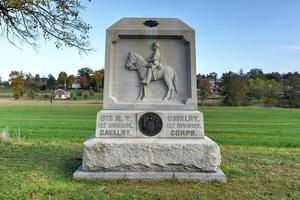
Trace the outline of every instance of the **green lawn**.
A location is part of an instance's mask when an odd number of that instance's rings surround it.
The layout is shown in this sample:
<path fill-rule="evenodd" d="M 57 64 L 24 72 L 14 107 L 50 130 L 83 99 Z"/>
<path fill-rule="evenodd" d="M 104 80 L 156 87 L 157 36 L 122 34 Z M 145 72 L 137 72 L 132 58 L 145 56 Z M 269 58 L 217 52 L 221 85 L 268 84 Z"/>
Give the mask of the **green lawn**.
<path fill-rule="evenodd" d="M 12 92 L 11 88 L 8 88 L 0 87 L 0 98 L 6 98 L 14 96 L 13 95 L 13 90 Z"/>
<path fill-rule="evenodd" d="M 82 142 L 93 134 L 95 130 L 95 117 L 100 105 L 89 105 L 0 105 L 0 129 L 7 129 L 11 137 L 6 141 L 0 141 L 0 199 L 144 199 L 279 199 L 300 199 L 300 110 L 292 109 L 266 108 L 245 108 L 217 107 L 199 108 L 204 114 L 206 134 L 220 144 L 222 155 L 222 169 L 227 175 L 228 179 L 226 184 L 213 183 L 205 184 L 194 182 L 179 182 L 175 181 L 153 182 L 105 181 L 77 181 L 72 179 L 72 173 L 81 164 Z"/>

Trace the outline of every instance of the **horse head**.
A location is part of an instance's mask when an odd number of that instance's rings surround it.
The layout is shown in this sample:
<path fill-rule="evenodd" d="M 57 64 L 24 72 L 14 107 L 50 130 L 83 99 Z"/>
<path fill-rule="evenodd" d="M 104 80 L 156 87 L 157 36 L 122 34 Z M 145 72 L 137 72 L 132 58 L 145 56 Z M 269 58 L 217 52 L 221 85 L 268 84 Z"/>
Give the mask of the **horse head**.
<path fill-rule="evenodd" d="M 134 52 L 129 52 L 128 55 L 126 66 L 128 69 L 133 70 L 137 69 L 136 62 L 137 61 L 136 56 Z"/>
<path fill-rule="evenodd" d="M 145 65 L 146 63 L 146 61 L 138 54 L 134 52 L 129 52 L 128 55 L 126 66 L 129 70 L 136 70 Z"/>

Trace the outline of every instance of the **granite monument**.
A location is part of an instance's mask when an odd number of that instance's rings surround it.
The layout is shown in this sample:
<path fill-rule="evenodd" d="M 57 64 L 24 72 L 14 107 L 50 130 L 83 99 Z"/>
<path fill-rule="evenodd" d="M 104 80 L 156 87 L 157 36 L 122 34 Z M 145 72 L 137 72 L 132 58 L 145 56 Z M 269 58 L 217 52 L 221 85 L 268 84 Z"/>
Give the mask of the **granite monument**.
<path fill-rule="evenodd" d="M 96 131 L 95 136 L 87 140 L 84 144 L 82 164 L 74 174 L 76 179 L 115 179 L 148 180 L 175 179 L 184 180 L 196 180 L 204 182 L 213 181 L 225 182 L 226 178 L 220 168 L 221 156 L 219 146 L 214 142 L 204 135 L 203 114 L 197 110 L 196 70 L 195 51 L 195 33 L 193 29 L 178 19 L 170 18 L 156 18 L 152 19 L 140 18 L 124 18 L 107 29 L 106 44 L 105 79 L 103 109 L 97 114 Z"/>

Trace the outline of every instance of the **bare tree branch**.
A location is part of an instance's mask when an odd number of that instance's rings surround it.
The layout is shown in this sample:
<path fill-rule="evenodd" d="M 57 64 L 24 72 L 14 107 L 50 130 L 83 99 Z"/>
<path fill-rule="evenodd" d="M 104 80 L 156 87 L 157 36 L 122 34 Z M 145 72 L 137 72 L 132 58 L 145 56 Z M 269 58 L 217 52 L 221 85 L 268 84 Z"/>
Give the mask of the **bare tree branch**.
<path fill-rule="evenodd" d="M 18 47 L 24 43 L 28 44 L 34 47 L 36 47 L 41 36 L 45 39 L 48 40 L 54 39 L 57 48 L 62 48 L 63 46 L 70 47 L 74 47 L 78 49 L 79 53 L 85 52 L 86 53 L 91 50 L 88 33 L 91 28 L 91 26 L 83 21 L 79 16 L 80 12 L 84 9 L 80 0 L 0 0 L 0 36 L 6 38 L 9 42 Z M 17 40 L 19 45 L 15 44 Z"/>

